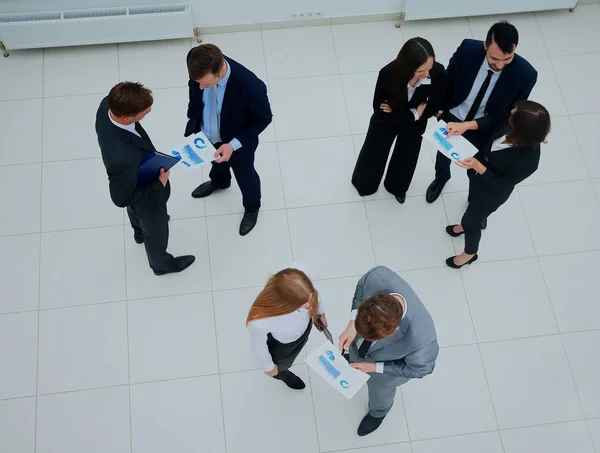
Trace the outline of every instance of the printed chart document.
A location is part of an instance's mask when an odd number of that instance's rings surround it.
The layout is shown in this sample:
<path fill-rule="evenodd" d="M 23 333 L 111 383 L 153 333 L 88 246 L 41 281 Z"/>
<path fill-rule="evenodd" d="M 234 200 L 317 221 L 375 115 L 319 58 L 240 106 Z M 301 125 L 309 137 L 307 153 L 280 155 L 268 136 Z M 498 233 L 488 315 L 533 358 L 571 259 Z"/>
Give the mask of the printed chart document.
<path fill-rule="evenodd" d="M 214 146 L 202 132 L 197 133 L 186 138 L 186 141 L 170 149 L 170 154 L 181 159 L 181 164 L 187 167 L 191 167 L 199 165 L 206 162 L 211 162 L 215 159 L 214 155 L 216 151 Z"/>
<path fill-rule="evenodd" d="M 348 399 L 351 399 L 366 382 L 370 376 L 366 373 L 352 368 L 348 362 L 344 359 L 339 351 L 329 342 L 325 342 L 305 359 L 305 363 L 327 382 L 331 386 Z"/>
<path fill-rule="evenodd" d="M 461 135 L 453 136 L 449 136 L 448 132 L 446 129 L 446 122 L 439 120 L 434 127 L 427 128 L 422 137 L 448 158 L 453 161 L 457 161 L 472 157 L 478 152 L 477 148 Z"/>

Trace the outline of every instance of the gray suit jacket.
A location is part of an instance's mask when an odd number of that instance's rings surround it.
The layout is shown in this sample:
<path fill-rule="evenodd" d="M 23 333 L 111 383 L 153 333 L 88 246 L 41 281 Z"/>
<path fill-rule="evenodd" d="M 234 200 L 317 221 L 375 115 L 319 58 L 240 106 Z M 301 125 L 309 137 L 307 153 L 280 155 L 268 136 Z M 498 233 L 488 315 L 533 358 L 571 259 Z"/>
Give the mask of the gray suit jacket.
<path fill-rule="evenodd" d="M 358 358 L 358 347 L 356 343 L 359 338 L 358 334 L 350 348 L 350 362 L 384 362 L 384 375 L 408 379 L 421 378 L 432 373 L 439 350 L 435 328 L 432 318 L 418 297 L 406 281 L 388 268 L 381 266 L 377 266 L 366 273 L 358 282 L 353 299 L 352 309 L 358 309 L 359 305 L 366 299 L 377 294 L 399 293 L 406 301 L 407 305 L 406 314 L 399 324 L 399 329 L 389 337 L 379 341 L 371 347 L 364 359 Z"/>

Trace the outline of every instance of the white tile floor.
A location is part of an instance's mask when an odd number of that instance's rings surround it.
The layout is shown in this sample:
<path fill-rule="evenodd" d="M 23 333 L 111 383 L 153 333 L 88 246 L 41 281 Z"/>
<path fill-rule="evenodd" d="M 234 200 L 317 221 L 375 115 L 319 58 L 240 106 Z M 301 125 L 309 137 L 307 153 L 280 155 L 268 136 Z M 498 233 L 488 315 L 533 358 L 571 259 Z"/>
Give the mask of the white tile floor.
<path fill-rule="evenodd" d="M 119 79 L 140 80 L 155 91 L 155 107 L 144 123 L 158 147 L 167 146 L 182 135 L 187 98 L 184 59 L 190 40 L 13 53 L 0 62 L 0 175 L 6 194 L 0 199 L 0 451 L 10 453 L 247 453 L 266 452 L 313 453 L 344 450 L 350 453 L 459 453 L 600 452 L 600 366 L 600 308 L 597 285 L 600 254 L 600 162 L 596 131 L 600 125 L 600 5 L 589 5 L 575 11 L 510 16 L 522 33 L 521 50 L 541 72 L 532 98 L 546 104 L 553 114 L 554 128 L 539 169 L 491 219 L 482 241 L 480 262 L 460 272 L 444 267 L 445 258 L 463 246 L 445 235 L 444 226 L 459 219 L 465 204 L 466 179 L 458 168 L 441 201 L 429 206 L 422 197 L 433 174 L 433 152 L 425 144 L 408 200 L 401 207 L 384 191 L 362 200 L 348 182 L 366 130 L 376 71 L 393 58 L 405 40 L 417 34 L 430 38 L 444 64 L 463 37 L 483 38 L 494 17 L 405 24 L 399 31 L 389 22 L 210 35 L 206 37 L 268 82 L 275 120 L 263 136 L 256 162 L 263 182 L 264 206 L 256 229 L 243 239 L 237 233 L 242 207 L 237 187 L 202 201 L 188 195 L 206 176 L 206 171 L 176 169 L 172 175 L 170 251 L 196 253 L 197 263 L 183 274 L 157 278 L 150 273 L 142 247 L 135 244 L 125 215 L 111 204 L 93 126 L 98 102 Z M 345 325 L 356 279 L 376 263 L 390 266 L 411 282 L 434 317 L 442 348 L 434 375 L 406 384 L 397 395 L 395 407 L 379 431 L 363 438 L 356 437 L 355 428 L 367 409 L 365 391 L 348 401 L 333 393 L 299 361 L 295 369 L 309 384 L 305 392 L 293 392 L 264 376 L 249 346 L 243 318 L 266 277 L 295 259 L 308 262 L 327 306 L 332 330 L 338 335 Z M 310 339 L 309 349 L 323 340 L 318 334 Z"/>

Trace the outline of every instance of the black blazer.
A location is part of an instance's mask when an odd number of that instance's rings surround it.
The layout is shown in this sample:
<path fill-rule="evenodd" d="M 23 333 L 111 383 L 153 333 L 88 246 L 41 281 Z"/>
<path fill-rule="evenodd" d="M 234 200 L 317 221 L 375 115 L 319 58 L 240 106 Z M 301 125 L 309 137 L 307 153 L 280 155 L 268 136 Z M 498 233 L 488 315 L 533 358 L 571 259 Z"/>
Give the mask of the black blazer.
<path fill-rule="evenodd" d="M 225 57 L 232 70 L 226 88 L 221 111 L 220 130 L 220 135 L 223 142 L 227 143 L 236 138 L 240 141 L 243 150 L 249 150 L 253 151 L 257 148 L 259 141 L 258 135 L 272 122 L 272 114 L 267 94 L 266 85 L 252 72 L 232 59 Z M 187 136 L 200 132 L 201 128 L 204 105 L 202 100 L 203 92 L 196 81 L 190 79 L 188 83 L 189 91 L 189 100 L 187 112 L 188 121 L 184 135 Z M 187 55 L 186 62 L 189 61 L 193 48 Z"/>
<path fill-rule="evenodd" d="M 511 109 L 517 101 L 528 98 L 537 80 L 537 72 L 529 62 L 515 53 L 514 60 L 503 69 L 485 106 L 485 116 L 476 120 L 480 129 L 487 129 L 494 130 L 507 122 Z M 448 111 L 462 103 L 468 96 L 481 66 L 485 58 L 486 53 L 483 41 L 465 39 L 455 52 L 450 60 L 446 73 L 447 90 L 444 105 L 444 111 Z"/>
<path fill-rule="evenodd" d="M 474 156 L 488 169 L 481 176 L 473 170 L 468 170 L 471 200 L 488 205 L 500 205 L 508 199 L 515 186 L 527 178 L 537 170 L 540 158 L 540 145 L 533 147 L 514 146 L 496 151 L 491 151 L 493 141 L 507 133 L 508 128 L 504 127 L 496 131 L 482 150 Z"/>
<path fill-rule="evenodd" d="M 108 116 L 109 109 L 107 96 L 101 102 L 97 112 L 95 126 L 103 161 L 108 175 L 110 196 L 115 205 L 122 208 L 135 204 L 143 205 L 149 203 L 165 190 L 165 186 L 157 179 L 148 183 L 138 185 L 137 180 L 138 169 L 145 158 L 156 150 L 147 134 L 138 122 L 139 132 L 142 138 L 113 124 Z"/>
<path fill-rule="evenodd" d="M 404 109 L 396 111 L 392 108 L 392 113 L 385 113 L 380 107 L 382 103 L 388 103 L 391 96 L 391 88 L 393 77 L 393 61 L 380 70 L 376 84 L 373 102 L 374 115 L 378 118 L 387 119 L 393 122 L 404 125 L 409 125 L 417 123 L 422 128 L 426 127 L 427 120 L 441 109 L 443 104 L 445 89 L 445 69 L 442 64 L 435 62 L 430 73 L 431 84 L 421 84 L 415 91 L 412 98 Z M 415 122 L 414 116 L 410 109 L 417 107 L 424 102 L 427 102 L 427 106 L 420 119 Z"/>

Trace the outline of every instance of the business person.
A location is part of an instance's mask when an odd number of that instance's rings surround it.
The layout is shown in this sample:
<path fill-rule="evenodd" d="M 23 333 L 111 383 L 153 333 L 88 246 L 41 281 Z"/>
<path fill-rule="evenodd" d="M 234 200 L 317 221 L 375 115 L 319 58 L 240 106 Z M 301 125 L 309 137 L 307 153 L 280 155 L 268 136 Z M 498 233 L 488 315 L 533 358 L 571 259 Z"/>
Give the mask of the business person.
<path fill-rule="evenodd" d="M 374 93 L 373 106 L 374 113 L 371 118 L 369 128 L 352 176 L 352 183 L 361 196 L 373 194 L 377 191 L 384 173 L 390 149 L 394 140 L 396 141 L 384 183 L 386 190 L 394 195 L 398 203 L 404 203 L 417 163 L 423 135 L 427 124 L 427 120 L 441 109 L 445 91 L 445 70 L 443 65 L 435 61 L 435 53 L 429 41 L 419 37 L 408 40 L 401 49 L 396 59 L 380 70 Z"/>
<path fill-rule="evenodd" d="M 340 349 L 349 350 L 351 366 L 371 375 L 367 382 L 369 398 L 369 412 L 362 420 L 358 428 L 358 436 L 364 436 L 376 430 L 392 407 L 397 387 L 414 378 L 421 378 L 433 372 L 439 349 L 433 320 L 425 307 L 408 283 L 387 267 L 377 266 L 366 273 L 358 282 L 352 303 L 351 321 L 340 337 Z"/>
<path fill-rule="evenodd" d="M 466 168 L 469 179 L 469 204 L 459 225 L 450 225 L 446 227 L 447 233 L 454 238 L 465 234 L 465 243 L 464 252 L 459 255 L 448 258 L 445 263 L 451 268 L 458 269 L 477 260 L 479 244 L 481 237 L 481 226 L 484 221 L 487 225 L 487 217 L 508 200 L 516 185 L 526 179 L 537 170 L 540 158 L 540 146 L 545 140 L 551 128 L 551 120 L 547 109 L 536 102 L 525 100 L 517 102 L 511 113 L 509 124 L 494 133 L 485 148 L 473 157 L 458 162 L 460 166 Z"/>
<path fill-rule="evenodd" d="M 149 264 L 156 276 L 184 270 L 194 262 L 195 257 L 191 255 L 174 257 L 167 252 L 169 232 L 167 208 L 166 204 L 170 194 L 169 172 L 161 169 L 159 177 L 150 183 L 138 184 L 137 179 L 138 170 L 143 160 L 156 150 L 140 121 L 150 112 L 153 102 L 152 92 L 139 83 L 121 82 L 113 87 L 107 96 L 101 102 L 97 112 L 95 126 L 103 161 L 108 175 L 110 196 L 116 206 L 126 208 L 134 233 L 134 238 L 137 244 L 144 243 Z"/>
<path fill-rule="evenodd" d="M 320 331 L 319 321 L 327 327 L 327 320 L 317 292 L 308 276 L 303 270 L 297 269 L 298 265 L 294 265 L 280 271 L 271 277 L 252 305 L 246 320 L 247 327 L 250 334 L 252 348 L 256 356 L 261 362 L 266 375 L 282 381 L 290 388 L 299 390 L 305 388 L 304 382 L 289 369 L 308 340 L 313 322 Z"/>
<path fill-rule="evenodd" d="M 479 149 L 484 145 L 492 132 L 506 122 L 512 108 L 517 101 L 528 98 L 537 80 L 537 72 L 530 63 L 515 53 L 519 40 L 518 30 L 507 22 L 498 22 L 489 29 L 485 42 L 465 38 L 450 60 L 446 74 L 447 89 L 445 103 L 441 119 L 453 125 L 448 129 L 451 135 L 462 135 Z M 450 160 L 438 151 L 435 166 L 435 178 L 426 191 L 426 201 L 431 204 L 438 198 L 450 176 Z"/>
<path fill-rule="evenodd" d="M 189 77 L 189 101 L 187 113 L 188 120 L 185 131 L 186 137 L 202 130 L 217 149 L 210 175 L 210 180 L 202 184 L 192 192 L 192 197 L 197 198 L 207 197 L 216 190 L 228 188 L 231 183 L 230 167 L 232 169 L 242 193 L 245 212 L 238 233 L 243 236 L 249 233 L 257 223 L 261 197 L 260 178 L 254 167 L 255 152 L 259 143 L 259 134 L 271 123 L 272 115 L 265 84 L 252 72 L 232 59 L 223 55 L 219 48 L 211 44 L 203 44 L 191 49 L 187 56 L 187 65 Z"/>

